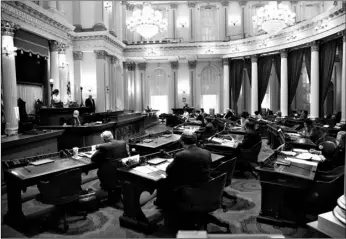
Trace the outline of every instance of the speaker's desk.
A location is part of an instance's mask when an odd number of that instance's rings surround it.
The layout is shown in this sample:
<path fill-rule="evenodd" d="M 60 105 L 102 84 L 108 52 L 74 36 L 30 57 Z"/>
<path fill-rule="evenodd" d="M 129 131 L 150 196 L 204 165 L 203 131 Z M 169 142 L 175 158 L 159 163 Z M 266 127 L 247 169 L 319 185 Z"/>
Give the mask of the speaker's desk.
<path fill-rule="evenodd" d="M 66 108 L 40 108 L 39 112 L 40 120 L 40 124 L 43 125 L 60 125 L 61 123 L 60 119 L 62 118 L 67 119 L 72 117 L 75 110 L 78 110 L 81 117 L 82 117 L 87 113 L 91 112 L 91 108 L 87 107 L 70 107 Z"/>

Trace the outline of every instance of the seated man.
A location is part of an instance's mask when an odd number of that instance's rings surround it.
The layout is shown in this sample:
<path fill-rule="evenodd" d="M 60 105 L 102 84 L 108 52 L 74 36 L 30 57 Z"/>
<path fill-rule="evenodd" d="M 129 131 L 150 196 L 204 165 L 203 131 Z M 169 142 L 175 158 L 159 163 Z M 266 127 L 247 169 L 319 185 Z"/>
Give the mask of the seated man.
<path fill-rule="evenodd" d="M 179 187 L 186 186 L 195 186 L 197 187 L 207 182 L 210 178 L 210 170 L 212 161 L 210 152 L 204 149 L 199 148 L 196 144 L 197 140 L 197 136 L 193 131 L 185 130 L 182 134 L 180 139 L 183 146 L 184 150 L 176 154 L 172 163 L 166 168 L 167 178 L 159 181 L 156 205 L 165 208 L 173 208 L 178 199 L 177 195 Z"/>
<path fill-rule="evenodd" d="M 212 122 L 212 118 L 208 117 L 206 117 L 206 123 L 207 121 L 203 134 L 203 139 L 206 139 L 210 137 L 216 133 L 216 130 Z"/>
<path fill-rule="evenodd" d="M 104 143 L 96 146 L 97 150 L 92 157 L 91 160 L 99 165 L 99 169 L 97 173 L 98 177 L 100 181 L 100 187 L 105 190 L 108 190 L 107 185 L 107 181 L 106 181 L 108 173 L 117 173 L 115 172 L 109 172 L 108 167 L 102 167 L 103 164 L 111 160 L 116 159 L 120 159 L 128 157 L 130 155 L 129 151 L 129 147 L 124 140 L 114 140 L 112 133 L 109 131 L 105 131 L 100 135 Z"/>
<path fill-rule="evenodd" d="M 186 121 L 189 119 L 189 115 L 188 111 L 184 110 L 184 112 L 182 116 Z"/>
<path fill-rule="evenodd" d="M 200 111 L 196 111 L 196 120 L 201 122 L 203 127 L 204 126 L 205 126 L 204 118 L 202 114 L 201 115 Z"/>
<path fill-rule="evenodd" d="M 261 141 L 261 139 L 260 135 L 256 132 L 254 123 L 248 121 L 247 123 L 246 121 L 245 127 L 246 133 L 243 139 L 243 140 L 238 146 L 239 149 L 250 149 L 259 142 Z"/>
<path fill-rule="evenodd" d="M 240 121 L 241 125 L 240 125 L 245 131 L 245 125 L 248 121 L 249 123 L 248 116 L 249 118 L 249 114 L 248 112 L 244 112 L 241 114 L 241 118 Z"/>
<path fill-rule="evenodd" d="M 255 118 L 258 119 L 262 119 L 262 116 L 260 112 L 259 111 L 255 111 Z"/>
<path fill-rule="evenodd" d="M 76 126 L 81 126 L 83 124 L 83 120 L 82 119 L 79 115 L 79 111 L 77 110 L 76 109 L 73 113 L 73 117 L 69 119 L 69 125 Z"/>
<path fill-rule="evenodd" d="M 304 123 L 304 127 L 300 132 L 300 134 L 304 137 L 310 138 L 314 143 L 318 141 L 318 139 L 323 135 L 319 131 L 315 126 L 312 120 L 310 119 L 306 119 Z"/>

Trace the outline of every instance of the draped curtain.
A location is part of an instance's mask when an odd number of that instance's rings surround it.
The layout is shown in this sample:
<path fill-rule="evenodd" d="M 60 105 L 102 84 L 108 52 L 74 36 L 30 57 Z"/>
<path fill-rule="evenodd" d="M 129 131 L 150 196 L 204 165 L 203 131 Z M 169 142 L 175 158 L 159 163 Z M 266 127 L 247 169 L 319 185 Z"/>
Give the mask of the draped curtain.
<path fill-rule="evenodd" d="M 320 90 L 320 117 L 322 118 L 324 114 L 324 109 L 323 105 L 328 93 L 329 85 L 331 79 L 336 53 L 337 44 L 339 39 L 337 39 L 325 43 L 320 46 L 319 55 L 319 72 L 320 80 L 319 78 Z"/>
<path fill-rule="evenodd" d="M 244 60 L 233 60 L 229 59 L 230 70 L 229 74 L 230 78 L 230 92 L 232 92 L 230 102 L 230 104 L 235 112 L 237 112 L 237 102 L 239 98 L 242 83 L 244 67 Z"/>
<path fill-rule="evenodd" d="M 340 39 L 337 39 L 337 45 L 338 53 L 341 65 L 342 67 L 342 63 L 343 57 L 342 59 L 343 55 L 343 42 L 342 38 L 338 38 Z"/>
<path fill-rule="evenodd" d="M 273 56 L 275 69 L 279 85 L 280 87 L 281 81 L 281 55 L 279 54 L 277 54 Z"/>
<path fill-rule="evenodd" d="M 303 57 L 305 53 L 305 49 L 297 49 L 299 50 L 295 50 L 288 53 L 288 60 L 287 58 L 288 64 L 288 106 L 290 106 L 296 93 L 297 88 L 301 74 L 302 67 L 303 61 Z"/>
<path fill-rule="evenodd" d="M 259 57 L 258 60 L 258 110 L 261 110 L 261 104 L 263 100 L 266 93 L 270 76 L 272 64 L 272 61 L 273 57 L 271 56 L 265 56 L 263 57 Z M 251 112 L 252 115 L 255 112 Z"/>
<path fill-rule="evenodd" d="M 250 85 L 251 87 L 251 60 L 250 58 L 246 58 L 244 61 L 244 66 L 247 71 Z"/>
<path fill-rule="evenodd" d="M 306 68 L 309 80 L 308 78 L 308 80 L 311 85 L 311 48 L 309 47 L 305 49 L 305 51 L 304 55 Z"/>

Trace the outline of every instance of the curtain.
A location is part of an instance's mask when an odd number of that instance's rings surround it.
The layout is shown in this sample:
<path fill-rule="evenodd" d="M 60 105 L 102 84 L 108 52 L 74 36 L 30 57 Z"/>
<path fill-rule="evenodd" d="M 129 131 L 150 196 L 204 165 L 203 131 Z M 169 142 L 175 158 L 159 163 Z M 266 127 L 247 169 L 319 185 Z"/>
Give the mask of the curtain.
<path fill-rule="evenodd" d="M 311 48 L 309 47 L 307 48 L 305 48 L 305 54 L 304 52 L 305 62 L 306 68 L 309 80 L 308 78 L 308 80 L 311 85 L 311 79 L 310 81 L 311 77 Z"/>
<path fill-rule="evenodd" d="M 342 60 L 343 54 L 343 42 L 342 38 L 338 38 L 340 39 L 337 39 L 337 45 L 338 53 L 341 65 L 342 67 L 342 62 L 343 58 Z"/>
<path fill-rule="evenodd" d="M 263 100 L 266 93 L 270 76 L 272 66 L 272 62 L 273 56 L 266 56 L 262 57 L 259 57 L 258 60 L 258 110 L 261 110 L 261 104 Z M 252 115 L 255 112 L 251 112 Z"/>
<path fill-rule="evenodd" d="M 244 60 L 231 60 L 230 58 L 229 62 L 230 68 L 230 74 L 229 72 L 230 78 L 230 88 L 232 99 L 230 99 L 230 104 L 235 112 L 237 112 L 237 104 L 239 97 L 242 83 L 244 67 Z"/>
<path fill-rule="evenodd" d="M 279 85 L 280 87 L 281 79 L 281 54 L 277 54 L 273 56 L 275 69 Z"/>
<path fill-rule="evenodd" d="M 336 50 L 338 41 L 338 39 L 337 39 L 325 43 L 320 46 L 319 57 L 319 74 L 320 78 L 319 81 L 320 87 L 319 85 L 320 91 L 320 117 L 322 118 L 324 114 L 324 109 L 323 105 L 328 93 L 328 89 L 329 83 L 331 79 L 336 54 Z"/>
<path fill-rule="evenodd" d="M 251 87 L 251 60 L 250 58 L 246 58 L 244 61 L 244 66 L 247 71 L 250 85 Z"/>
<path fill-rule="evenodd" d="M 297 49 L 299 50 L 295 50 L 288 53 L 288 60 L 287 58 L 288 64 L 288 103 L 289 109 L 294 97 L 296 93 L 297 87 L 300 79 L 303 61 L 303 57 L 305 52 L 305 49 Z"/>

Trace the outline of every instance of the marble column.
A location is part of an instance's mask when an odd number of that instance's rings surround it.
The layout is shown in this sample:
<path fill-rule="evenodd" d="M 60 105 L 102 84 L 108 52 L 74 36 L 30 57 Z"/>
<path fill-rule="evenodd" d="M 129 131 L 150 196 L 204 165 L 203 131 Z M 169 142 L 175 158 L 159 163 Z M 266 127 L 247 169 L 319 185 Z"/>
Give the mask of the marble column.
<path fill-rule="evenodd" d="M 82 70 L 83 52 L 79 51 L 75 51 L 73 52 L 74 68 L 74 76 L 75 88 L 74 86 L 75 92 L 75 96 L 76 102 L 80 102 L 80 105 L 84 104 L 83 100 L 82 99 L 80 87 L 81 87 Z"/>
<path fill-rule="evenodd" d="M 193 107 L 195 106 L 196 100 L 196 89 L 195 85 L 196 79 L 196 69 L 197 61 L 188 61 L 189 73 L 189 77 L 190 95 L 190 106 Z"/>
<path fill-rule="evenodd" d="M 221 32 L 223 33 L 222 36 L 221 40 L 228 40 L 229 33 L 228 32 L 228 11 L 229 1 L 222 1 L 221 3 L 222 5 L 222 9 L 221 7 L 222 12 L 221 14 L 223 21 L 222 19 L 220 26 L 221 24 Z"/>
<path fill-rule="evenodd" d="M 61 43 L 58 53 L 58 58 L 59 64 L 58 62 L 59 70 L 59 76 L 60 94 L 60 98 L 62 102 L 66 102 L 69 100 L 67 92 L 67 69 L 66 52 L 66 45 L 62 44 Z"/>
<path fill-rule="evenodd" d="M 172 89 L 172 96 L 173 94 L 172 100 L 173 104 L 171 104 L 171 108 L 177 108 L 179 104 L 178 101 L 178 74 L 179 62 L 177 61 L 173 61 L 175 62 L 171 62 L 171 79 L 173 84 Z"/>
<path fill-rule="evenodd" d="M 310 118 L 314 119 L 319 118 L 320 97 L 319 94 L 319 46 L 317 42 L 313 42 L 311 46 L 311 83 L 310 88 L 311 86 L 310 93 Z"/>
<path fill-rule="evenodd" d="M 190 27 L 189 32 L 189 39 L 192 43 L 193 42 L 196 40 L 195 33 L 195 7 L 196 3 L 194 2 L 188 2 L 189 12 L 189 23 Z"/>
<path fill-rule="evenodd" d="M 56 41 L 49 41 L 50 51 L 50 79 L 53 79 L 54 82 L 53 89 L 58 89 L 60 92 L 60 88 L 59 69 L 59 61 L 58 52 L 60 49 L 62 45 L 62 44 Z"/>
<path fill-rule="evenodd" d="M 127 79 L 128 85 L 127 85 L 128 87 L 128 109 L 133 110 L 135 110 L 135 74 L 136 66 L 135 62 L 130 62 L 127 64 L 128 72 L 128 81 Z"/>
<path fill-rule="evenodd" d="M 226 109 L 230 108 L 230 90 L 229 73 L 229 63 L 228 59 L 224 59 L 222 60 L 223 66 L 223 110 L 221 107 L 220 113 L 225 112 Z"/>
<path fill-rule="evenodd" d="M 13 135 L 18 134 L 18 130 L 19 110 L 17 106 L 17 94 L 16 71 L 15 60 L 16 50 L 13 39 L 15 31 L 20 27 L 12 22 L 1 20 L 2 47 L 2 60 L 1 64 L 2 70 L 3 95 L 4 111 L 6 123 L 5 128 L 5 133 L 8 135 Z"/>
<path fill-rule="evenodd" d="M 287 52 L 288 51 L 284 50 L 280 52 L 281 58 L 281 73 L 280 78 L 281 76 L 280 91 L 280 110 L 282 114 L 282 117 L 287 117 L 288 115 L 288 106 L 289 108 L 288 101 L 288 69 Z"/>
<path fill-rule="evenodd" d="M 104 10 L 103 1 L 94 1 L 94 5 L 95 19 L 95 23 L 93 27 L 93 31 L 105 31 L 108 29 L 105 27 L 104 20 Z"/>
<path fill-rule="evenodd" d="M 106 59 L 107 54 L 106 51 L 100 50 L 99 51 L 95 51 L 96 59 L 96 85 L 97 87 L 95 100 L 96 112 L 105 112 L 106 110 L 106 81 L 105 77 Z"/>
<path fill-rule="evenodd" d="M 341 86 L 342 90 L 341 91 L 341 106 L 342 114 L 341 121 L 342 123 L 346 123 L 346 34 L 344 30 L 343 35 L 343 43 L 342 62 L 342 69 L 341 80 L 342 78 Z M 346 176 L 345 177 L 346 179 Z"/>
<path fill-rule="evenodd" d="M 146 73 L 147 63 L 139 63 L 138 66 L 140 78 L 141 92 L 141 96 L 140 101 L 141 102 L 140 107 L 141 112 L 143 110 L 149 105 L 147 99 L 146 93 L 147 85 L 147 80 L 146 82 L 147 77 Z"/>
<path fill-rule="evenodd" d="M 172 3 L 174 4 L 170 4 L 170 9 L 172 17 L 172 38 L 177 38 L 177 19 L 176 14 L 178 6 L 178 4 L 176 3 Z"/>
<path fill-rule="evenodd" d="M 123 62 L 123 83 L 124 90 L 123 88 L 124 96 L 124 109 L 129 109 L 129 95 L 128 84 L 129 86 L 128 79 L 129 72 L 128 69 L 128 62 Z"/>
<path fill-rule="evenodd" d="M 73 1 L 72 4 L 73 14 L 72 16 L 73 24 L 75 27 L 74 31 L 77 32 L 81 32 L 82 30 L 81 16 L 81 12 L 80 1 Z"/>
<path fill-rule="evenodd" d="M 252 55 L 254 56 L 251 56 L 251 77 L 251 110 L 250 115 L 254 115 L 254 112 L 258 110 L 259 107 L 258 102 L 258 67 L 257 62 L 258 58 L 257 55 Z"/>
<path fill-rule="evenodd" d="M 112 111 L 116 110 L 117 102 L 117 89 L 116 68 L 119 60 L 118 59 L 116 56 L 111 56 L 110 58 L 111 62 L 110 77 L 110 108 Z"/>

